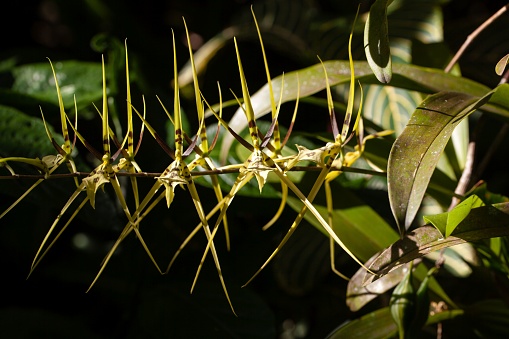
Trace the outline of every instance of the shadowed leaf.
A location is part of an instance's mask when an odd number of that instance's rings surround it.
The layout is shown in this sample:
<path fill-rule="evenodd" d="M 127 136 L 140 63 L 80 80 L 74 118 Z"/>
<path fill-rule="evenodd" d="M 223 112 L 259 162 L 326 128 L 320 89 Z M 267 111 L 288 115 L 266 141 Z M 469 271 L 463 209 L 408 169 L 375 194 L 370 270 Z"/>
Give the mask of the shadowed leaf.
<path fill-rule="evenodd" d="M 365 27 L 364 36 L 364 46 L 367 60 L 374 74 L 381 83 L 389 83 L 392 76 L 390 48 L 389 44 L 388 31 L 387 7 L 393 0 L 377 0 L 371 7 Z"/>
<path fill-rule="evenodd" d="M 473 208 L 468 215 L 459 224 L 453 231 L 451 236 L 444 238 L 439 230 L 433 226 L 428 225 L 420 227 L 409 233 L 386 249 L 376 258 L 370 266 L 370 269 L 378 276 L 366 275 L 366 285 L 385 275 L 404 264 L 414 259 L 419 258 L 428 253 L 444 248 L 460 244 L 489 238 L 505 236 L 509 236 L 509 203 L 496 204 L 496 205 Z"/>
<path fill-rule="evenodd" d="M 389 338 L 393 336 L 397 333 L 397 327 L 395 322 L 393 321 L 389 307 L 385 307 L 377 310 L 362 317 L 349 322 L 336 329 L 326 337 L 328 339 L 351 338 Z"/>

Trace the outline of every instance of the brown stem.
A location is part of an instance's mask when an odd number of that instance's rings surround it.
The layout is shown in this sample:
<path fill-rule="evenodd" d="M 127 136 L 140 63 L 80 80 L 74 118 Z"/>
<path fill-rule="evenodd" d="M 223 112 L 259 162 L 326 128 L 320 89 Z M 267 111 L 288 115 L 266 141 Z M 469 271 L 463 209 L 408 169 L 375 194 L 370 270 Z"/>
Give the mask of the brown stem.
<path fill-rule="evenodd" d="M 504 6 L 498 11 L 494 14 L 482 24 L 468 36 L 463 44 L 454 56 L 447 66 L 444 71 L 448 73 L 457 62 L 462 55 L 466 49 L 477 36 L 487 27 L 491 24 L 499 17 L 506 12 L 509 7 L 509 3 Z"/>

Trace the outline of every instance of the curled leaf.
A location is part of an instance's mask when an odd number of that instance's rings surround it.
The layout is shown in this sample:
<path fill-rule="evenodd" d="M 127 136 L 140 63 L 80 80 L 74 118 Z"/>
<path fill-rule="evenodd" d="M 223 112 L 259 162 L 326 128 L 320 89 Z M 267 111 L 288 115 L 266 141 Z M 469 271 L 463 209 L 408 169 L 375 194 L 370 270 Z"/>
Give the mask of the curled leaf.
<path fill-rule="evenodd" d="M 365 26 L 364 39 L 365 53 L 369 64 L 374 74 L 381 83 L 389 83 L 392 77 L 392 68 L 388 32 L 387 7 L 392 1 L 390 0 L 377 0 L 371 7 Z"/>

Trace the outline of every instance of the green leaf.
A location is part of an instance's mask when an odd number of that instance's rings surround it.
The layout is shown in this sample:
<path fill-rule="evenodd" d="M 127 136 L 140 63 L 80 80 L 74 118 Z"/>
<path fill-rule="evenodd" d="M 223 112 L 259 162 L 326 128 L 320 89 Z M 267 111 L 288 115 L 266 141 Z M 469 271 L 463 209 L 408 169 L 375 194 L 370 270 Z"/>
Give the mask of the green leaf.
<path fill-rule="evenodd" d="M 387 7 L 392 1 L 390 0 L 377 0 L 371 7 L 365 26 L 364 37 L 364 42 L 366 57 L 371 68 L 378 80 L 382 83 L 389 83 L 392 77 L 392 68 L 388 32 Z"/>
<path fill-rule="evenodd" d="M 389 273 L 378 279 L 367 286 L 363 286 L 366 279 L 366 270 L 362 268 L 357 271 L 351 278 L 348 284 L 346 296 L 346 304 L 353 313 L 359 310 L 372 300 L 386 292 L 398 284 L 408 272 L 409 265 L 408 263 L 400 266 Z M 366 262 L 366 266 L 370 265 L 377 256 L 373 256 L 370 260 Z"/>
<path fill-rule="evenodd" d="M 451 234 L 460 223 L 462 221 L 466 218 L 472 209 L 483 206 L 484 202 L 480 198 L 475 195 L 472 195 L 457 205 L 454 209 L 449 212 L 443 213 L 429 217 L 424 215 L 425 222 L 434 226 L 441 232 L 444 237 L 450 236 Z"/>
<path fill-rule="evenodd" d="M 341 326 L 328 335 L 326 339 L 353 338 L 392 338 L 397 332 L 397 324 L 392 320 L 391 312 L 389 307 L 385 307 L 365 315 L 358 319 L 353 320 Z"/>
<path fill-rule="evenodd" d="M 0 155 L 5 156 L 16 156 L 32 158 L 38 157 L 41 158 L 46 155 L 57 153 L 47 136 L 42 120 L 37 118 L 31 117 L 20 111 L 14 108 L 0 105 Z M 60 145 L 63 144 L 63 137 L 54 131 L 53 127 L 49 126 L 50 131 Z"/>
<path fill-rule="evenodd" d="M 489 95 L 481 98 L 457 92 L 440 92 L 427 98 L 415 111 L 402 134 L 398 137 L 393 145 L 389 159 L 387 171 L 389 198 L 392 211 L 402 235 L 411 225 L 419 209 L 432 174 L 447 143 L 455 127 L 469 114 L 481 106 L 489 99 Z"/>
<path fill-rule="evenodd" d="M 508 83 L 497 86 L 496 90 L 491 97 L 488 103 L 496 108 L 501 108 L 503 109 L 509 107 L 509 85 Z"/>
<path fill-rule="evenodd" d="M 376 253 L 398 239 L 398 235 L 391 226 L 370 207 L 358 201 L 358 206 L 353 206 L 346 208 L 338 208 L 333 210 L 333 223 L 332 228 L 340 238 L 345 245 L 361 260 L 366 261 Z M 316 219 L 311 213 L 307 213 L 304 218 L 328 237 L 327 233 Z M 296 211 L 300 211 L 302 204 L 300 200 L 293 197 L 289 196 L 287 202 L 290 207 Z M 315 202 L 314 206 L 324 218 L 327 218 L 327 208 Z M 343 198 L 352 200 L 353 201 L 358 200 L 353 194 L 347 190 L 342 190 Z"/>
<path fill-rule="evenodd" d="M 400 135 L 407 123 L 412 113 L 420 102 L 423 100 L 423 96 L 419 92 L 402 89 L 389 86 L 375 85 L 368 85 L 364 90 L 365 96 L 363 102 L 363 114 L 365 118 L 386 129 L 394 130 L 396 135 Z"/>
<path fill-rule="evenodd" d="M 444 310 L 440 312 L 435 313 L 429 316 L 427 323 L 427 325 L 439 323 L 443 322 L 446 320 L 450 320 L 464 315 L 464 310 L 460 309 L 456 309 L 452 310 Z"/>
<path fill-rule="evenodd" d="M 474 96 L 482 96 L 489 92 L 490 88 L 469 79 L 446 73 L 442 70 L 405 64 L 393 64 L 393 77 L 391 81 L 391 86 L 426 93 L 434 93 L 445 90 L 465 93 Z M 318 64 L 296 71 L 285 73 L 284 78 L 282 103 L 295 100 L 297 95 L 297 87 L 300 82 L 300 97 L 306 97 L 312 95 L 326 88 L 323 66 L 326 69 L 330 86 L 347 83 L 350 79 L 349 61 L 335 61 L 327 61 L 322 64 Z M 269 87 L 266 83 L 261 89 L 251 96 L 251 103 L 257 119 L 271 111 Z M 374 76 L 367 62 L 357 61 L 354 64 L 356 78 L 364 84 L 380 84 Z M 238 109 L 230 121 L 229 126 L 239 134 L 248 125 L 243 111 Z M 482 109 L 509 117 L 509 104 L 503 104 L 503 95 L 500 100 L 492 105 L 487 105 Z M 226 135 L 221 146 L 221 162 L 225 161 L 230 147 L 234 139 L 231 135 Z M 280 96 L 282 85 L 282 75 L 271 80 L 275 98 Z"/>
<path fill-rule="evenodd" d="M 497 194 L 490 191 L 489 191 L 486 183 L 482 183 L 481 185 L 476 186 L 473 190 L 468 193 L 470 194 L 474 194 L 481 198 L 484 202 L 486 204 L 496 204 L 505 202 L 509 202 L 509 198 L 503 195 Z"/>
<path fill-rule="evenodd" d="M 406 263 L 392 270 L 387 274 L 373 281 L 367 285 L 365 283 L 370 275 L 365 269 L 361 268 L 353 275 L 348 284 L 346 304 L 353 313 L 359 310 L 372 300 L 386 292 L 395 286 L 401 281 L 408 271 L 410 264 Z M 438 283 L 435 278 L 431 276 L 428 282 L 430 291 L 453 307 L 456 307 L 454 303 Z M 413 273 L 416 279 L 422 282 L 426 277 L 429 269 L 422 263 L 420 259 L 416 259 L 414 262 L 415 269 Z M 370 265 L 379 257 L 376 255 L 366 262 L 366 266 Z"/>
<path fill-rule="evenodd" d="M 366 285 L 385 275 L 393 270 L 406 263 L 434 251 L 460 244 L 489 238 L 505 236 L 509 236 L 509 203 L 502 203 L 493 205 L 474 208 L 471 210 L 467 217 L 462 220 L 449 237 L 444 238 L 441 232 L 433 226 L 428 225 L 420 227 L 409 233 L 399 240 L 384 250 L 373 262 L 369 267 L 377 276 L 370 275 L 366 280 Z"/>
<path fill-rule="evenodd" d="M 404 338 L 408 336 L 404 334 L 409 332 L 413 317 L 416 313 L 416 301 L 415 288 L 413 287 L 412 276 L 412 264 L 401 281 L 393 291 L 390 301 L 391 314 L 398 327 L 400 338 Z"/>
<path fill-rule="evenodd" d="M 76 97 L 78 107 L 88 106 L 92 102 L 102 98 L 102 92 L 101 67 L 100 63 L 70 61 L 55 62 L 54 65 L 63 98 L 66 108 L 74 108 L 74 94 Z M 51 68 L 49 63 L 36 63 L 21 66 L 14 68 L 12 72 L 14 79 L 12 90 L 18 93 L 29 95 L 40 100 L 58 105 L 58 99 L 55 90 L 55 84 Z"/>
<path fill-rule="evenodd" d="M 499 61 L 496 65 L 495 70 L 496 74 L 500 76 L 502 76 L 502 75 L 509 60 L 509 53 L 499 60 Z"/>

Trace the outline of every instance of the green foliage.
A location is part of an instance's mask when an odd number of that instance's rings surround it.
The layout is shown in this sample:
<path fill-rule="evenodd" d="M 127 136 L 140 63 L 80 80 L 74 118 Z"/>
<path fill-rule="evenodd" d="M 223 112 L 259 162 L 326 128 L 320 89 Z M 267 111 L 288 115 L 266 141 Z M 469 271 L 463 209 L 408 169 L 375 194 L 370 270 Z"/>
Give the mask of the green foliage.
<path fill-rule="evenodd" d="M 211 337 L 317 337 L 428 338 L 455 333 L 485 337 L 507 337 L 509 273 L 509 206 L 504 164 L 494 161 L 494 148 L 507 142 L 503 135 L 509 115 L 509 85 L 487 80 L 468 71 L 473 64 L 500 76 L 505 72 L 509 47 L 497 40 L 496 56 L 443 69 L 451 56 L 447 46 L 459 45 L 445 40 L 443 27 L 454 1 L 379 0 L 360 5 L 356 2 L 266 0 L 249 8 L 240 5 L 227 28 L 208 17 L 232 11 L 223 1 L 205 5 L 206 19 L 189 4 L 180 4 L 188 23 L 170 16 L 174 37 L 172 49 L 170 29 L 162 39 L 160 28 L 147 33 L 124 4 L 85 2 L 80 14 L 89 18 L 84 26 L 71 19 L 76 12 L 57 0 L 56 6 L 69 12 L 68 29 L 81 37 L 73 53 L 51 54 L 51 65 L 38 55 L 23 59 L 4 54 L 0 63 L 0 220 L 4 260 L 16 252 L 16 266 L 33 259 L 28 282 L 46 280 L 50 289 L 69 281 L 83 289 L 90 278 L 88 299 L 98 295 L 122 312 L 114 316 L 127 337 L 164 336 Z M 105 55 L 101 66 L 98 55 L 85 56 L 90 48 Z M 129 58 L 123 34 L 129 35 Z M 192 296 L 186 296 L 185 286 L 191 286 Z M 154 277 L 145 267 L 155 265 Z M 111 320 L 112 309 L 101 315 Z M 106 23 L 124 31 L 108 30 Z M 214 263 L 206 261 L 210 251 Z M 199 22 L 211 22 L 205 29 Z M 331 311 L 343 307 L 340 315 Z M 18 317 L 34 316 L 21 312 Z"/>

